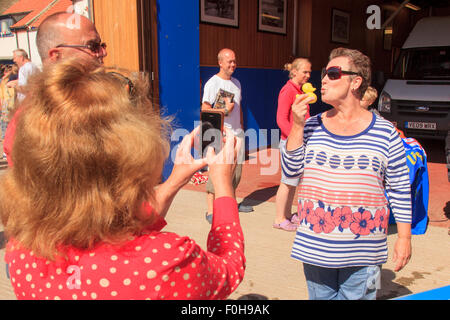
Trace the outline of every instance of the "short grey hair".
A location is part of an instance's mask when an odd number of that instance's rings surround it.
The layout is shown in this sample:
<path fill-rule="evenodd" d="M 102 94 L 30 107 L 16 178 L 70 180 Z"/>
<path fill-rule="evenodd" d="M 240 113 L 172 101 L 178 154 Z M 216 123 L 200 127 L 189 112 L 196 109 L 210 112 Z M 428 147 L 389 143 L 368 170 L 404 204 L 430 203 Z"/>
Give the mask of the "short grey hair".
<path fill-rule="evenodd" d="M 330 55 L 329 60 L 339 57 L 347 57 L 350 61 L 350 71 L 357 72 L 362 79 L 363 80 L 360 86 L 356 91 L 357 97 L 361 100 L 363 97 L 365 92 L 371 83 L 371 63 L 370 58 L 359 51 L 354 49 L 343 48 L 337 48 L 331 51 Z"/>
<path fill-rule="evenodd" d="M 21 48 L 15 50 L 12 52 L 16 54 L 16 55 L 24 57 L 25 59 L 29 59 L 28 53 L 23 49 L 19 49 Z"/>

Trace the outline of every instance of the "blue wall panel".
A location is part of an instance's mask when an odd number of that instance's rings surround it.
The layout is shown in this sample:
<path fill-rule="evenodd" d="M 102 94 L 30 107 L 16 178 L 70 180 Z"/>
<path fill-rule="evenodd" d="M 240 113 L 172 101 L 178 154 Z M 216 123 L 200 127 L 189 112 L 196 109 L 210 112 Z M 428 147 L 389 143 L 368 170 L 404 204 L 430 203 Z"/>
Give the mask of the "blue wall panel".
<path fill-rule="evenodd" d="M 158 27 L 160 94 L 160 108 L 163 115 L 175 116 L 174 122 L 175 128 L 184 128 L 190 131 L 194 128 L 194 121 L 199 120 L 199 109 L 200 97 L 199 86 L 200 82 L 199 63 L 199 1 L 173 0 L 157 0 Z M 173 163 L 169 156 L 163 171 L 164 180 L 168 177 L 173 167 Z M 171 150 L 176 144 L 180 141 L 172 141 Z"/>
<path fill-rule="evenodd" d="M 270 143 L 270 129 L 277 129 L 276 116 L 278 93 L 287 79 L 287 73 L 280 70 L 248 68 L 238 68 L 232 75 L 240 81 L 242 89 L 242 105 L 244 117 L 244 130 L 254 129 L 258 132 L 259 129 L 268 129 L 268 141 L 258 141 L 258 147 L 266 147 Z M 213 75 L 219 71 L 219 67 L 200 67 L 200 74 L 203 85 Z M 248 143 L 246 144 L 247 150 L 249 149 Z"/>

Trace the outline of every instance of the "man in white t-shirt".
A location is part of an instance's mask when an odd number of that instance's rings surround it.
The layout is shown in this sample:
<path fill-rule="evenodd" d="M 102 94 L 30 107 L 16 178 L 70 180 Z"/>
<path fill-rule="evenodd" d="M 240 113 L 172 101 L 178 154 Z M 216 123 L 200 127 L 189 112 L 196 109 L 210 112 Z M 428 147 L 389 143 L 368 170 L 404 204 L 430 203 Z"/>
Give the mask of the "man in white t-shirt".
<path fill-rule="evenodd" d="M 204 92 L 202 102 L 202 110 L 215 109 L 224 112 L 224 127 L 230 128 L 233 132 L 235 136 L 244 139 L 243 126 L 243 115 L 241 107 L 241 84 L 236 78 L 232 77 L 237 65 L 235 54 L 231 49 L 225 48 L 218 53 L 218 63 L 220 68 L 219 72 L 209 79 L 204 86 Z M 215 198 L 214 188 L 212 184 L 209 180 L 206 186 L 207 196 L 208 210 L 206 218 L 212 224 L 213 203 Z M 233 179 L 233 188 L 236 189 L 240 181 L 242 170 L 242 164 L 244 160 L 244 143 L 242 143 L 243 148 L 240 153 L 240 155 Z M 232 96 L 232 98 L 227 97 L 223 99 L 225 103 L 225 107 L 218 107 L 215 102 L 218 92 L 222 89 L 228 95 Z M 243 206 L 242 203 L 239 207 L 239 211 L 244 212 L 254 211 L 251 207 Z"/>
<path fill-rule="evenodd" d="M 13 59 L 14 63 L 16 63 L 19 68 L 18 77 L 17 82 L 12 84 L 17 88 L 25 86 L 29 77 L 34 73 L 40 71 L 38 67 L 30 60 L 26 51 L 22 49 L 17 49 L 13 51 Z M 19 92 L 17 94 L 17 101 L 19 102 L 23 100 L 25 96 Z"/>

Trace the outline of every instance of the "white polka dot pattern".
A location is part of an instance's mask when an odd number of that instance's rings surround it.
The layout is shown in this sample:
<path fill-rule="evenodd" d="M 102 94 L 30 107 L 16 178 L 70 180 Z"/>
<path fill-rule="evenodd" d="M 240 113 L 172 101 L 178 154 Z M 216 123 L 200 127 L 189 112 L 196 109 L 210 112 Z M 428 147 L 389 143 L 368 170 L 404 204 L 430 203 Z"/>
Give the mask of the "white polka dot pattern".
<path fill-rule="evenodd" d="M 98 245 L 94 250 L 87 251 L 71 248 L 67 250 L 67 261 L 50 262 L 35 255 L 12 240 L 8 243 L 5 258 L 10 268 L 11 282 L 18 299 L 79 300 L 88 299 L 224 299 L 232 293 L 243 279 L 245 267 L 244 244 L 235 200 L 228 198 L 220 198 L 215 201 L 216 214 L 221 216 L 213 226 L 208 237 L 207 252 L 189 238 L 170 233 L 155 231 L 139 236 L 119 247 L 107 244 Z"/>

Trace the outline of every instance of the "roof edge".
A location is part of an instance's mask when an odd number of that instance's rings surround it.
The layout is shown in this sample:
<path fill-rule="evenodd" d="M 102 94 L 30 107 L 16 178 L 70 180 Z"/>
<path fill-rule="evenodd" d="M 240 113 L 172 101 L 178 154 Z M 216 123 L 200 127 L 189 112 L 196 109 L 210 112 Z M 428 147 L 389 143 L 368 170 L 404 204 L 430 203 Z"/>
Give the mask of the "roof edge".
<path fill-rule="evenodd" d="M 27 28 L 35 21 L 46 12 L 52 8 L 59 0 L 54 0 L 50 3 L 42 10 L 29 21 L 26 23 L 25 24 L 25 25 Z"/>

